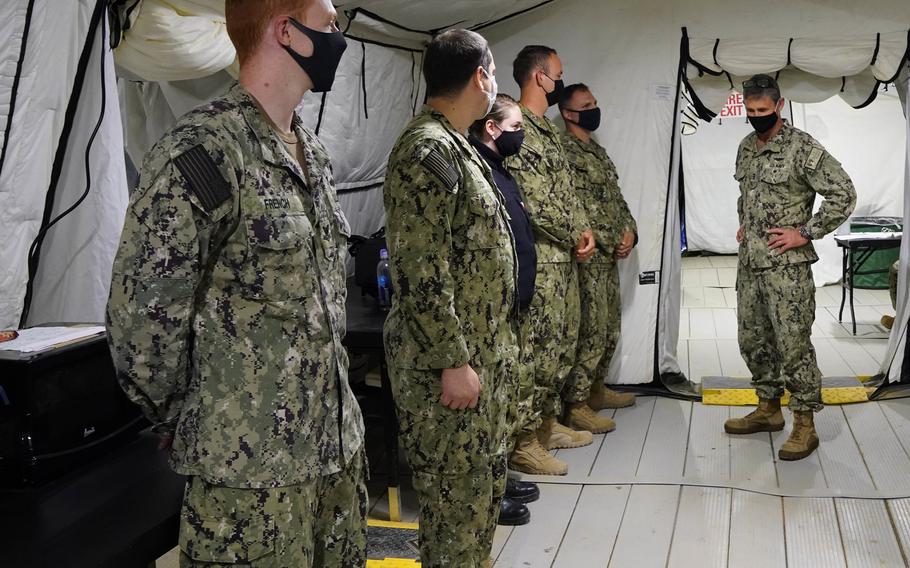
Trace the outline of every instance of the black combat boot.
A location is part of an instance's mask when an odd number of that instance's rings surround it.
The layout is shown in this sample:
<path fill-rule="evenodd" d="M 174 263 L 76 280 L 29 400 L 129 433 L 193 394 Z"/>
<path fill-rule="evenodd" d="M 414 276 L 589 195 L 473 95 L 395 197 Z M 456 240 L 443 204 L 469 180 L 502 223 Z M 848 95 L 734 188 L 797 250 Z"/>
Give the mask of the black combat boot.
<path fill-rule="evenodd" d="M 539 499 L 540 492 L 537 483 L 522 481 L 509 477 L 507 479 L 505 495 L 507 498 L 519 503 L 530 503 Z"/>
<path fill-rule="evenodd" d="M 530 512 L 526 506 L 505 496 L 500 502 L 500 510 L 497 524 L 505 526 L 515 526 L 527 524 L 530 520 Z"/>

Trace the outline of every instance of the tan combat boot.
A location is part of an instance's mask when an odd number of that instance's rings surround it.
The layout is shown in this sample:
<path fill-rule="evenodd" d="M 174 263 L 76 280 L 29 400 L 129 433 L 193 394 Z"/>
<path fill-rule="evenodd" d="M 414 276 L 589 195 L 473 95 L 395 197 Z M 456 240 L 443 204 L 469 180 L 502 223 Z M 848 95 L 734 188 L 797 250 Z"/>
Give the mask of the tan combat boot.
<path fill-rule="evenodd" d="M 624 408 L 635 404 L 635 395 L 628 393 L 621 393 L 608 388 L 599 380 L 595 380 L 590 390 L 590 396 L 587 403 L 590 408 L 595 411 L 606 409 Z"/>
<path fill-rule="evenodd" d="M 789 461 L 800 460 L 810 455 L 819 445 L 819 440 L 814 425 L 814 417 L 812 412 L 795 412 L 793 429 L 788 439 L 781 447 L 778 454 L 781 460 Z"/>
<path fill-rule="evenodd" d="M 759 432 L 774 432 L 782 430 L 784 426 L 784 420 L 780 405 L 780 399 L 760 399 L 757 409 L 742 418 L 734 418 L 726 421 L 724 427 L 726 432 L 730 434 L 749 434 Z"/>
<path fill-rule="evenodd" d="M 556 422 L 556 418 L 542 418 L 541 424 L 536 431 L 537 436 L 540 444 L 544 450 L 549 450 L 548 444 L 552 433 L 553 426 Z"/>
<path fill-rule="evenodd" d="M 568 464 L 554 457 L 542 447 L 535 433 L 521 435 L 515 449 L 509 457 L 509 468 L 523 473 L 538 475 L 566 475 L 568 471 Z"/>
<path fill-rule="evenodd" d="M 581 447 L 589 445 L 593 442 L 593 434 L 589 431 L 585 431 L 575 430 L 562 424 L 557 422 L 555 418 L 548 419 L 550 434 L 548 441 L 544 446 L 547 450 L 554 449 L 568 449 Z"/>
<path fill-rule="evenodd" d="M 566 413 L 565 422 L 570 428 L 581 431 L 588 431 L 594 434 L 604 433 L 613 431 L 616 427 L 615 423 L 611 418 L 599 415 L 585 402 L 570 404 Z"/>

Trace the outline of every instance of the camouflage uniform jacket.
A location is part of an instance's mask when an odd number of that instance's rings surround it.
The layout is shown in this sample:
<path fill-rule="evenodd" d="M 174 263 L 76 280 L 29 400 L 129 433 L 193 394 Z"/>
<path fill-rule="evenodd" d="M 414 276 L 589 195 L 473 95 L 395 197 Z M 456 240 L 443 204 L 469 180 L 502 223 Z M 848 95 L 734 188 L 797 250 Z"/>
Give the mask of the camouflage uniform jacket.
<path fill-rule="evenodd" d="M 506 211 L 488 165 L 474 150 L 465 136 L 456 131 L 443 115 L 427 106 L 403 131 L 391 153 L 384 188 L 384 198 L 394 294 L 394 301 L 384 329 L 386 351 L 391 366 L 404 369 L 431 370 L 493 364 L 511 356 L 516 345 L 510 319 L 516 304 L 517 261 Z"/>
<path fill-rule="evenodd" d="M 330 162 L 322 144 L 295 119 L 293 127 L 304 153 L 305 173 L 288 151 L 248 93 L 237 84 L 227 94 L 189 113 L 151 150 L 144 161 L 141 185 L 132 196 L 114 266 L 107 318 L 112 353 L 123 388 L 152 421 L 176 427 L 170 461 L 177 473 L 202 476 L 207 482 L 234 487 L 262 488 L 293 484 L 340 471 L 363 444 L 363 420 L 347 381 L 347 357 L 341 341 L 345 331 L 345 295 L 344 249 L 349 228 L 335 196 Z"/>
<path fill-rule="evenodd" d="M 777 227 L 806 227 L 813 239 L 818 239 L 833 231 L 849 217 L 855 207 L 856 197 L 853 183 L 838 161 L 808 134 L 785 123 L 780 132 L 760 150 L 756 148 L 757 134 L 752 132 L 740 144 L 737 155 L 735 177 L 740 185 L 741 194 L 738 203 L 739 222 L 744 229 L 744 237 L 740 247 L 740 258 L 744 265 L 754 269 L 758 269 L 803 262 L 814 262 L 818 259 L 813 244 L 789 250 L 781 255 L 772 254 L 767 245 L 769 229 Z M 812 214 L 816 193 L 825 199 L 816 215 Z"/>
<path fill-rule="evenodd" d="M 621 242 L 626 231 L 637 232 L 637 225 L 620 190 L 616 168 L 605 149 L 592 139 L 586 144 L 570 132 L 563 132 L 562 141 L 568 161 L 572 168 L 572 179 L 577 194 L 585 205 L 588 219 L 595 234 L 599 253 L 594 255 L 589 262 L 594 263 L 615 263 L 614 250 Z"/>
<path fill-rule="evenodd" d="M 517 155 L 505 159 L 505 165 L 524 192 L 526 205 L 534 228 L 538 259 L 538 263 L 569 262 L 573 260 L 573 250 L 582 232 L 590 227 L 581 201 L 576 194 L 571 181 L 569 167 L 558 130 L 547 117 L 539 118 L 522 105 L 525 137 L 521 150 Z"/>

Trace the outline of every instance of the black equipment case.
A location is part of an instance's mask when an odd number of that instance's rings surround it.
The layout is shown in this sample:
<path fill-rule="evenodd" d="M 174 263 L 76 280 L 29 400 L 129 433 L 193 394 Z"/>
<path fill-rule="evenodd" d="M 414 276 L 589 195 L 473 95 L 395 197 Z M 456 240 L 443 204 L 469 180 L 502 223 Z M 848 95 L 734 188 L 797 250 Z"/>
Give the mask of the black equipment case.
<path fill-rule="evenodd" d="M 5 488 L 37 485 L 58 477 L 129 441 L 142 429 L 148 426 L 138 407 L 127 398 L 117 382 L 105 335 L 99 335 L 65 346 L 34 353 L 23 353 L 0 349 L 0 487 Z"/>

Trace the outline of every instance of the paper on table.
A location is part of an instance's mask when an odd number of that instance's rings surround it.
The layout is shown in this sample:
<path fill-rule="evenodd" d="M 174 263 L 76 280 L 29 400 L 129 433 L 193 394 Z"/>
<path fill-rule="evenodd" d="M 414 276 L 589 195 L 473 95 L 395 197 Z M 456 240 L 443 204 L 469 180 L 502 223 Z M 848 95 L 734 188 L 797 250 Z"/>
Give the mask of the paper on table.
<path fill-rule="evenodd" d="M 6 342 L 0 343 L 0 350 L 10 350 L 25 353 L 37 352 L 66 343 L 98 335 L 105 332 L 105 326 L 86 326 L 82 327 L 37 327 L 19 330 L 17 339 Z"/>
<path fill-rule="evenodd" d="M 892 239 L 896 240 L 902 238 L 902 232 L 870 232 L 866 233 L 854 233 L 842 235 L 836 235 L 835 239 L 839 241 L 868 240 L 888 240 Z"/>

